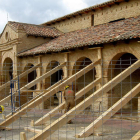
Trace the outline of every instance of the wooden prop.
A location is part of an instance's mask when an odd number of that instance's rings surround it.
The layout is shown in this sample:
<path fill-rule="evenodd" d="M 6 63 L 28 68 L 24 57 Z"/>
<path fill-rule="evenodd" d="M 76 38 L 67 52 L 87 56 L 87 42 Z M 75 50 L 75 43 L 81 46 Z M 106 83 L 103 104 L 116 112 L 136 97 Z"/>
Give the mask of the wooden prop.
<path fill-rule="evenodd" d="M 29 140 L 39 140 L 44 139 L 49 136 L 56 131 L 56 130 L 64 125 L 70 120 L 74 117 L 75 117 L 75 114 L 79 114 L 81 112 L 86 108 L 93 103 L 100 97 L 105 93 L 112 89 L 114 87 L 123 80 L 129 75 L 137 69 L 139 68 L 140 64 L 140 60 L 139 60 L 133 64 L 121 73 L 111 80 L 109 82 L 99 89 L 94 93 L 88 97 L 83 101 L 66 113 L 44 129 L 43 130 L 41 133 L 39 133 Z"/>
<path fill-rule="evenodd" d="M 130 139 L 133 140 L 140 140 L 140 131 L 139 131 Z"/>
<path fill-rule="evenodd" d="M 25 132 L 20 132 L 20 139 L 23 140 L 27 140 Z"/>
<path fill-rule="evenodd" d="M 125 105 L 135 96 L 140 92 L 140 84 L 139 84 L 136 86 L 124 96 L 111 107 L 97 118 L 97 119 L 84 129 L 81 133 L 77 135 L 77 138 L 87 137 L 93 133 L 93 131 L 97 129 L 98 128 L 109 119 L 119 110 Z"/>
<path fill-rule="evenodd" d="M 5 127 L 9 125 L 15 121 L 27 112 L 31 110 L 41 103 L 42 103 L 42 101 L 46 100 L 52 96 L 56 93 L 61 89 L 66 86 L 69 82 L 72 82 L 80 77 L 84 74 L 86 73 L 95 67 L 100 61 L 100 60 L 95 61 L 97 62 L 92 63 L 81 70 L 67 79 L 68 80 L 64 81 L 60 84 L 48 92 L 43 94 L 43 95 L 38 98 L 33 102 L 29 104 L 17 112 L 1 123 L 0 124 L 0 129 L 5 129 Z M 41 77 L 42 79 L 42 76 Z"/>
<path fill-rule="evenodd" d="M 62 103 L 48 113 L 36 121 L 37 122 L 32 123 L 33 127 L 34 126 L 45 124 L 45 122 L 49 120 L 50 118 L 55 116 L 58 112 L 59 111 L 64 108 L 65 104 L 65 102 Z M 75 101 L 85 94 L 92 89 L 98 84 L 100 83 L 102 79 L 100 78 L 96 79 L 96 80 L 92 82 L 88 85 L 82 89 L 77 93 L 76 93 L 75 97 Z"/>
<path fill-rule="evenodd" d="M 65 62 L 60 65 L 56 67 L 48 72 L 44 74 L 38 78 L 37 78 L 24 86 L 21 88 L 20 89 L 20 94 L 22 94 L 24 90 L 26 90 L 30 88 L 42 80 L 46 78 L 54 73 L 66 65 L 66 62 Z M 11 95 L 10 95 L 6 97 L 0 101 L 0 104 L 5 104 L 3 103 L 9 102 L 10 98 L 11 100 Z M 18 95 L 18 90 L 17 92 L 13 93 L 13 95 Z"/>
<path fill-rule="evenodd" d="M 40 133 L 42 130 L 37 129 L 29 127 L 24 127 L 24 130 L 35 133 Z"/>
<path fill-rule="evenodd" d="M 30 73 L 42 65 L 40 64 L 38 64 L 33 67 L 27 70 L 21 74 L 19 75 L 19 79 L 20 79 Z M 5 87 L 10 86 L 10 81 L 8 81 L 8 82 L 4 84 L 1 86 L 0 87 L 0 91 L 5 88 Z M 18 80 L 18 76 L 12 79 L 13 80 Z"/>
<path fill-rule="evenodd" d="M 16 109 L 15 112 L 9 114 L 4 118 L 3 116 L 3 119 L 9 119 L 7 118 L 11 116 L 15 113 L 29 104 L 33 102 L 38 98 L 44 94 L 44 92 L 42 92 L 29 101 L 21 106 L 21 107 Z M 64 78 L 64 80 L 63 78 L 61 82 L 61 80 L 56 83 L 48 88 L 47 89 L 48 91 L 59 85 L 62 81 L 66 80 L 68 78 Z"/>

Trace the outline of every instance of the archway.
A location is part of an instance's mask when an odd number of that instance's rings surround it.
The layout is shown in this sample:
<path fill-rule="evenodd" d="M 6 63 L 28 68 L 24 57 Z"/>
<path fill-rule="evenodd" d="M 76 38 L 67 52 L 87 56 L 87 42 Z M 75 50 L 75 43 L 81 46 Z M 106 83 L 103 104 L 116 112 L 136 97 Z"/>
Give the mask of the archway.
<path fill-rule="evenodd" d="M 11 58 L 6 58 L 4 61 L 3 65 L 3 69 L 4 81 L 7 82 L 11 79 L 13 79 L 13 62 Z"/>
<path fill-rule="evenodd" d="M 20 79 L 20 87 L 22 87 L 29 83 L 35 79 L 36 79 L 37 75 L 37 73 L 35 69 L 34 71 L 33 71 L 30 73 L 29 73 L 24 77 Z M 33 98 L 33 92 L 26 92 L 22 93 L 21 97 L 22 95 L 21 100 L 21 105 L 27 102 Z M 25 71 L 33 67 L 34 65 L 31 63 L 29 63 L 25 66 L 24 71 Z M 35 90 L 37 86 L 35 85 L 30 88 L 26 90 Z M 18 96 L 17 99 L 18 101 Z"/>
<path fill-rule="evenodd" d="M 45 80 L 45 89 L 46 89 L 53 85 L 63 78 L 63 70 L 61 69 L 59 70 L 47 78 Z M 51 106 L 57 106 L 59 103 L 59 98 L 58 100 L 59 96 L 59 93 L 55 93 L 57 94 L 53 94 L 55 95 L 51 97 L 46 101 L 44 103 L 44 108 L 49 108 Z M 51 70 L 59 65 L 59 62 L 55 61 L 51 61 L 48 65 L 46 69 L 46 73 L 47 72 Z"/>
<path fill-rule="evenodd" d="M 13 62 L 11 58 L 7 57 L 4 61 L 3 64 L 3 68 L 2 69 L 3 73 L 2 74 L 2 78 L 3 84 L 11 80 L 12 78 L 13 80 Z M 10 85 L 8 86 L 0 92 L 3 93 L 0 98 L 2 99 L 3 98 L 10 94 Z"/>
<path fill-rule="evenodd" d="M 135 71 L 132 74 L 126 78 L 110 91 L 109 98 L 109 107 L 111 106 L 120 99 L 134 87 L 140 82 L 140 79 L 138 78 L 140 74 L 140 69 L 139 69 Z M 126 69 L 135 62 L 137 61 L 137 59 L 133 54 L 127 53 L 121 53 L 117 55 L 111 60 L 109 67 L 108 74 L 109 80 L 110 80 Z M 136 112 L 136 111 L 138 108 L 138 97 L 140 94 L 139 94 L 133 98 L 130 102 L 121 109 L 118 113 L 131 113 Z"/>
<path fill-rule="evenodd" d="M 75 92 L 75 93 L 79 91 L 92 82 L 97 78 L 95 78 L 96 74 L 96 71 L 94 67 L 93 69 L 86 73 L 82 76 L 76 80 L 72 83 L 72 87 Z M 88 65 L 92 63 L 92 62 L 89 58 L 83 57 L 81 58 L 80 58 L 75 62 L 72 73 L 73 74 L 77 73 L 79 71 Z M 91 90 L 79 99 L 76 101 L 76 105 L 77 104 L 82 101 L 87 97 L 93 93 L 96 89 L 97 88 L 94 88 Z"/>

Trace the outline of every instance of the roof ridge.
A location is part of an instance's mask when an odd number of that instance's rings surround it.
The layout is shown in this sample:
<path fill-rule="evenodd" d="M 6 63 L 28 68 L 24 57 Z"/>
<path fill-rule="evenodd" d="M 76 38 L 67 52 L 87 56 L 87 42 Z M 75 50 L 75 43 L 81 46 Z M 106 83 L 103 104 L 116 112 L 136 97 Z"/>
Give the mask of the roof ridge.
<path fill-rule="evenodd" d="M 42 27 L 48 27 L 54 29 L 54 27 L 50 26 L 46 26 L 38 24 L 25 23 L 13 21 L 8 21 L 8 23 L 13 23 L 22 24 L 35 26 Z"/>
<path fill-rule="evenodd" d="M 81 14 L 80 13 L 88 11 L 94 9 L 99 8 L 106 5 L 113 4 L 117 2 L 122 2 L 125 0 L 108 0 L 108 1 L 93 5 L 93 6 L 88 7 L 81 10 L 78 10 L 69 14 L 65 15 L 55 19 L 42 23 L 41 25 L 46 24 L 50 24 L 54 22 L 62 20 L 62 19 L 67 17 L 68 18 L 77 14 Z"/>

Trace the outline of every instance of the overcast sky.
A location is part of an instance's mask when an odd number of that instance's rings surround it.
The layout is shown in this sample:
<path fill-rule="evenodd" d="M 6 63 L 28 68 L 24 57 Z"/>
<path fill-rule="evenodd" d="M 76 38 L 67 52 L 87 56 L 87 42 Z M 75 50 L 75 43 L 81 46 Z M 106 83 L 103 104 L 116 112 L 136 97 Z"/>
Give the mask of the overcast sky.
<path fill-rule="evenodd" d="M 14 21 L 27 23 L 36 24 L 40 24 L 56 18 L 60 17 L 64 15 L 69 14 L 78 10 L 92 6 L 109 0 L 0 0 L 0 33 L 2 32 L 8 20 L 9 21 Z"/>

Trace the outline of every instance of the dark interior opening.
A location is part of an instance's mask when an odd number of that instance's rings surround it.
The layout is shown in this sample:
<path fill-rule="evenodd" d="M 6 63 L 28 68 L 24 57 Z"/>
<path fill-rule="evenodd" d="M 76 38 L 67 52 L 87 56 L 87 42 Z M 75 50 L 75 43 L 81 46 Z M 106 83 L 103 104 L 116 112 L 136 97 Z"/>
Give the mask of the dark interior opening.
<path fill-rule="evenodd" d="M 62 77 L 63 75 L 63 70 L 61 69 L 59 70 L 53 74 L 51 76 L 51 85 L 55 84 L 56 83 L 64 77 Z M 58 99 L 56 94 L 54 94 L 54 105 L 58 105 Z M 59 64 L 59 62 L 54 62 L 53 65 L 52 69 L 58 66 Z"/>
<path fill-rule="evenodd" d="M 37 75 L 36 70 L 32 71 L 32 72 L 28 74 L 28 83 L 29 83 L 35 79 L 36 79 Z M 36 85 L 33 86 L 29 89 L 34 90 L 36 89 Z M 29 66 L 29 69 L 35 66 L 32 64 Z"/>
<path fill-rule="evenodd" d="M 112 105 L 120 99 L 131 90 L 140 82 L 139 77 L 140 73 L 140 69 L 138 69 L 132 73 L 126 78 L 122 81 L 115 87 L 114 88 L 112 92 L 114 92 L 114 96 L 112 100 Z M 137 58 L 133 55 L 129 53 L 125 53 L 127 54 L 123 54 L 118 60 L 116 60 L 117 62 L 115 66 L 114 73 L 114 77 L 116 76 L 126 69 L 130 66 L 137 61 Z M 128 112 L 129 113 L 131 111 L 137 110 L 138 106 L 138 96 L 139 94 L 136 96 L 119 111 L 120 113 L 120 111 L 124 113 L 124 112 Z"/>

